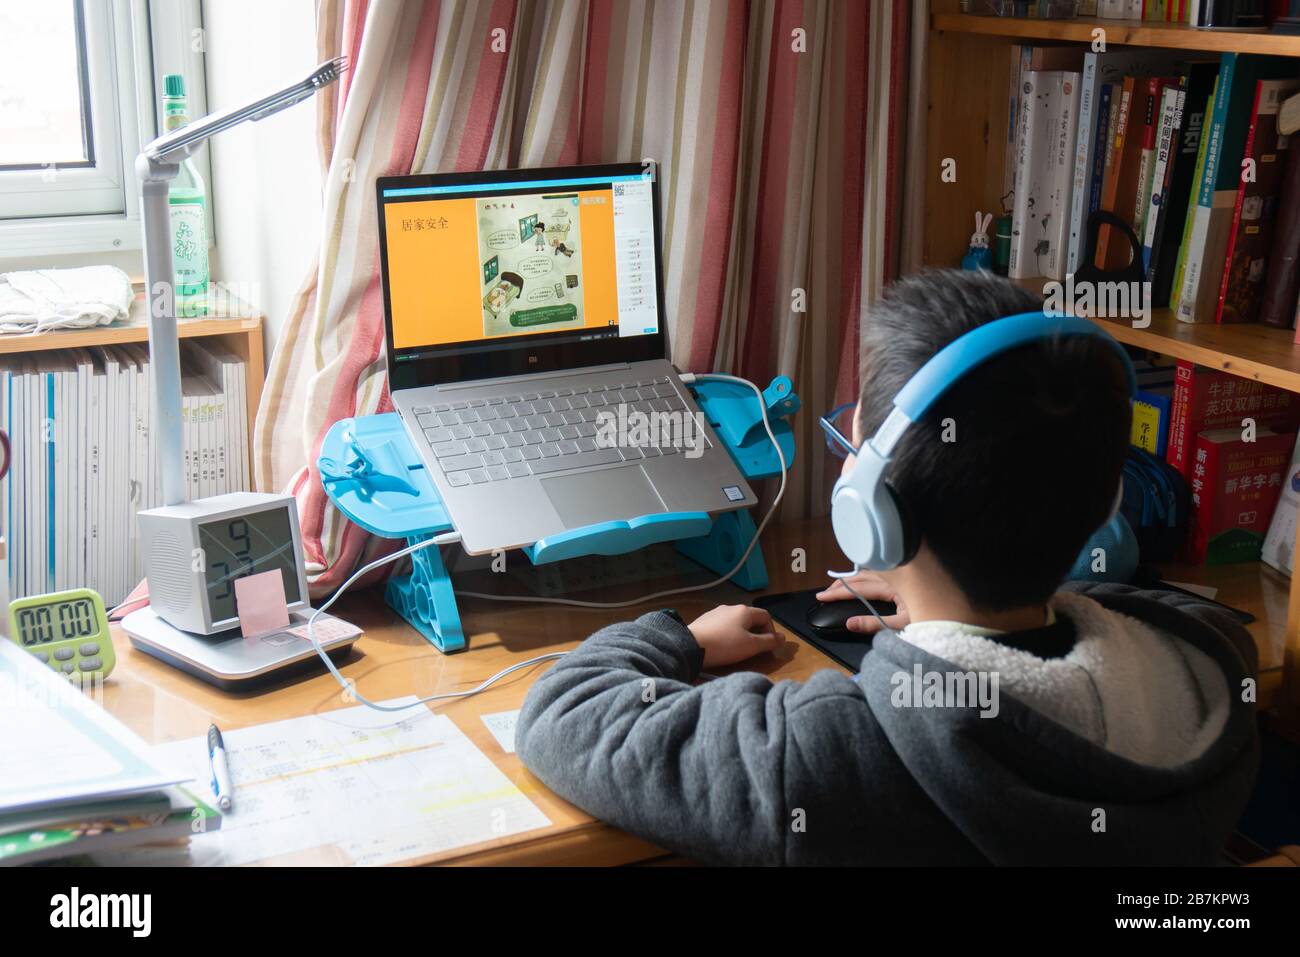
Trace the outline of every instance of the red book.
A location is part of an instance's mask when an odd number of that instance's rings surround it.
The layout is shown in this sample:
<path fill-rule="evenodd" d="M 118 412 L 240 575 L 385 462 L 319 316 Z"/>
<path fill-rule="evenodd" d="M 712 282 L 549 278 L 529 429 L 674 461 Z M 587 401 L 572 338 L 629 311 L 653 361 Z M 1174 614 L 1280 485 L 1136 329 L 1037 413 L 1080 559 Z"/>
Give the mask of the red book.
<path fill-rule="evenodd" d="M 1205 431 L 1196 437 L 1191 485 L 1193 506 L 1189 544 L 1191 561 L 1216 565 L 1259 560 L 1262 543 L 1278 500 L 1296 436 L 1260 430 L 1252 443 L 1243 441 L 1241 428 Z"/>
<path fill-rule="evenodd" d="M 1248 159 L 1253 167 L 1253 177 L 1248 180 L 1244 169 L 1237 190 L 1215 318 L 1218 323 L 1252 322 L 1258 317 L 1265 286 L 1265 272 L 1273 237 L 1289 139 L 1278 131 L 1278 114 L 1282 102 L 1300 86 L 1300 79 L 1258 80 L 1244 150 L 1243 166 Z"/>
<path fill-rule="evenodd" d="M 1274 227 L 1274 236 L 1265 273 L 1265 286 L 1258 315 L 1260 323 L 1289 329 L 1293 325 L 1297 299 L 1300 295 L 1300 148 L 1289 149 L 1279 190 L 1279 208 Z"/>
<path fill-rule="evenodd" d="M 1294 432 L 1300 424 L 1300 397 L 1281 389 L 1179 360 L 1176 369 L 1166 453 L 1166 460 L 1190 482 L 1192 475 L 1192 460 L 1197 434 L 1208 429 L 1234 428 L 1240 433 L 1243 418 L 1253 418 L 1260 429 L 1266 428 L 1285 433 Z"/>

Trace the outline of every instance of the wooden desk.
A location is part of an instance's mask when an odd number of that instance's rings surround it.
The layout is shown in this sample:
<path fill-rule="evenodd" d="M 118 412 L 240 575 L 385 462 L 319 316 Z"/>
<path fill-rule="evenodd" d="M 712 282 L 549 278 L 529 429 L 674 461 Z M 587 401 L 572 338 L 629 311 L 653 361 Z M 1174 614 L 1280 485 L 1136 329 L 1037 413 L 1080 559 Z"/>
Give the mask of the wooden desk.
<path fill-rule="evenodd" d="M 627 609 L 597 611 L 542 604 L 493 603 L 479 599 L 461 599 L 462 619 L 470 648 L 464 652 L 444 656 L 387 608 L 377 587 L 342 597 L 334 610 L 366 631 L 340 670 L 371 700 L 467 689 L 513 663 L 550 651 L 571 649 L 600 626 L 662 607 L 678 607 L 686 621 L 719 603 L 746 603 L 754 596 L 728 584 L 697 593 L 675 596 Z M 132 649 L 126 636 L 114 625 L 114 644 L 118 664 L 104 688 L 104 706 L 149 742 L 156 743 L 205 735 L 211 722 L 225 730 L 348 707 L 335 680 L 326 673 L 246 693 L 222 692 Z M 509 676 L 481 695 L 431 705 L 432 710 L 446 714 L 553 822 L 550 827 L 413 860 L 408 863 L 622 865 L 664 856 L 665 851 L 600 822 L 555 796 L 512 755 L 503 752 L 479 716 L 519 708 L 533 679 L 552 663 L 548 662 Z M 826 519 L 775 526 L 765 533 L 763 547 L 771 581 L 768 591 L 781 592 L 825 585 L 827 567 L 845 567 Z M 778 654 L 763 655 L 741 666 L 769 674 L 774 679 L 805 679 L 817 670 L 840 666 L 788 632 L 789 640 Z M 577 597 L 600 601 L 618 600 L 716 577 L 696 570 L 683 558 L 685 572 L 669 580 L 661 576 Z M 465 590 L 519 592 L 509 576 L 474 570 L 455 577 Z M 347 863 L 337 848 L 327 847 L 275 860 L 279 863 Z M 805 549 L 806 571 L 792 571 L 792 550 Z M 645 567 L 662 567 L 666 552 L 650 550 Z M 514 552 L 511 561 L 527 562 Z"/>

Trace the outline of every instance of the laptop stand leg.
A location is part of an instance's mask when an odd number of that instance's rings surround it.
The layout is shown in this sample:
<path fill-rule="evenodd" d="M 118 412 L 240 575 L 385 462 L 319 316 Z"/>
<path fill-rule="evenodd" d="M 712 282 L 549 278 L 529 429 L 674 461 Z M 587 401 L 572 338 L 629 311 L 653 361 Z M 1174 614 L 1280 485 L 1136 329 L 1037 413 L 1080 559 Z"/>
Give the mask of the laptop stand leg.
<path fill-rule="evenodd" d="M 755 535 L 756 527 L 748 510 L 737 510 L 724 513 L 715 520 L 709 534 L 694 538 L 677 540 L 676 549 L 718 575 L 723 575 L 734 566 Z M 754 591 L 766 588 L 769 580 L 761 548 L 756 546 L 744 563 L 731 580 L 745 590 Z"/>
<path fill-rule="evenodd" d="M 385 602 L 442 652 L 447 653 L 465 649 L 466 644 L 457 604 L 448 572 L 436 546 L 411 553 L 412 570 L 410 574 L 390 578 L 385 590 Z M 407 539 L 408 545 L 415 545 L 427 536 L 415 536 Z"/>

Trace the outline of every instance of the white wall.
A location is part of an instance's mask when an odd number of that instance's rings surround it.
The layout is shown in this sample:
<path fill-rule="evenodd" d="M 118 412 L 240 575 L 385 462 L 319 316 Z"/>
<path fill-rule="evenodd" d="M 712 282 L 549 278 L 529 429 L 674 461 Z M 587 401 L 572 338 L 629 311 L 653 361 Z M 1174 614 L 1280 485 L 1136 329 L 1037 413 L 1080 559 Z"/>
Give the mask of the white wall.
<path fill-rule="evenodd" d="M 268 356 L 274 347 L 292 301 L 313 260 L 319 236 L 321 175 L 316 144 L 316 103 L 311 99 L 259 122 L 232 129 L 210 142 L 216 237 L 212 274 L 225 282 L 252 284 L 252 303 L 267 317 L 266 340 Z M 203 0 L 208 108 L 214 111 L 234 106 L 302 78 L 315 64 L 315 3 L 307 0 Z"/>

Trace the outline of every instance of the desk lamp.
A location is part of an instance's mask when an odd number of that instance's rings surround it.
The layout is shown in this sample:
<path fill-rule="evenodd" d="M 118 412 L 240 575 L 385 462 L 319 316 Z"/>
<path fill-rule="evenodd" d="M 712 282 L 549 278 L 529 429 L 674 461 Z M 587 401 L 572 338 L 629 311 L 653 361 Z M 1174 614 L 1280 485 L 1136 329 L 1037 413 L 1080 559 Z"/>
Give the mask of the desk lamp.
<path fill-rule="evenodd" d="M 164 506 L 137 513 L 151 604 L 127 616 L 122 625 L 137 648 L 219 686 L 234 686 L 290 665 L 313 663 L 317 658 L 310 644 L 282 630 L 260 637 L 242 635 L 236 600 L 236 581 L 253 575 L 278 569 L 283 582 L 286 608 L 293 618 L 304 620 L 310 609 L 296 506 L 291 496 L 243 491 L 187 502 L 182 423 L 182 393 L 171 240 L 169 185 L 185 161 L 211 136 L 250 120 L 258 121 L 307 98 L 337 80 L 348 64 L 341 56 L 317 66 L 302 81 L 240 107 L 206 116 L 147 143 L 135 162 L 142 189 L 142 216 L 154 433 L 158 445 Z M 360 634 L 350 627 L 338 629 L 331 651 L 346 647 Z"/>

